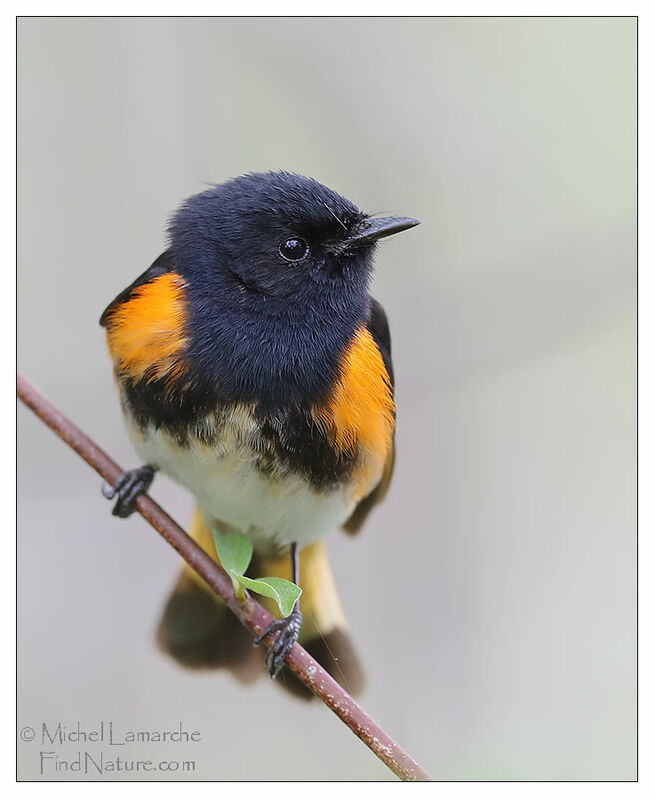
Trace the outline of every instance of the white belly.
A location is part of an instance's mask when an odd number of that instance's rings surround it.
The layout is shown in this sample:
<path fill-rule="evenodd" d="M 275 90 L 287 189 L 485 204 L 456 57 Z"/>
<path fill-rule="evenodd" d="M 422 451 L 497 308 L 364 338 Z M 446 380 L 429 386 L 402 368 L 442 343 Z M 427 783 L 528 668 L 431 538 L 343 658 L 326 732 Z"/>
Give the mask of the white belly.
<path fill-rule="evenodd" d="M 193 438 L 188 446 L 181 447 L 169 434 L 150 427 L 143 435 L 130 418 L 126 418 L 128 432 L 135 448 L 144 462 L 157 467 L 188 489 L 196 498 L 200 509 L 208 519 L 223 522 L 222 526 L 241 531 L 250 537 L 256 550 L 262 553 L 283 549 L 295 541 L 303 547 L 323 537 L 343 524 L 353 511 L 356 501 L 348 496 L 345 488 L 339 487 L 326 491 L 316 491 L 303 477 L 294 474 L 268 475 L 259 469 L 256 462 L 257 454 L 247 442 L 248 417 L 240 416 L 231 428 L 225 429 L 219 446 L 208 446 Z"/>

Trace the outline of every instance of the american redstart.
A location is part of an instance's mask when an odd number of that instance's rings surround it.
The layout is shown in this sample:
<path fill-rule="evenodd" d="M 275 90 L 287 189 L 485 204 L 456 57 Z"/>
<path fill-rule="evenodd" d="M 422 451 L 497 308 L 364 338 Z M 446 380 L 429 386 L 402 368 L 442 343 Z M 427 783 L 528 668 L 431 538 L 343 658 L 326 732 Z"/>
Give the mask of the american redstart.
<path fill-rule="evenodd" d="M 198 502 L 190 534 L 215 558 L 212 529 L 245 533 L 255 546 L 252 574 L 288 577 L 291 558 L 291 578 L 304 587 L 299 606 L 267 632 L 279 633 L 265 659 L 271 676 L 276 675 L 297 638 L 348 690 L 357 691 L 363 674 L 351 642 L 321 538 L 339 526 L 354 535 L 388 489 L 394 462 L 395 411 L 389 326 L 383 308 L 368 292 L 377 241 L 418 224 L 412 217 L 372 217 L 317 181 L 284 171 L 243 175 L 189 198 L 171 218 L 169 248 L 107 307 L 102 316 L 128 434 L 145 466 L 126 472 L 106 495 L 116 499 L 113 514 L 128 517 L 135 497 L 147 488 L 159 468 L 188 489 Z M 253 677 L 256 651 L 247 632 L 186 566 L 164 611 L 158 636 L 161 647 L 185 666 L 229 668 L 244 681 Z M 285 685 L 300 694 L 305 690 L 298 680 Z"/>

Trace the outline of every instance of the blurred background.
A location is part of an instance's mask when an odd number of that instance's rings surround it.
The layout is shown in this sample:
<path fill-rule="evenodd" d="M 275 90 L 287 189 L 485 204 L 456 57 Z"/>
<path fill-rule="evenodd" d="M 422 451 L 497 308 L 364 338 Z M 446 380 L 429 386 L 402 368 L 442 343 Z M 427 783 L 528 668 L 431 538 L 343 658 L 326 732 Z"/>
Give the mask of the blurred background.
<path fill-rule="evenodd" d="M 374 293 L 386 308 L 392 328 L 398 404 L 398 458 L 391 493 L 356 540 L 336 534 L 327 542 L 352 630 L 369 676 L 363 706 L 436 779 L 626 780 L 635 777 L 635 534 L 636 22 L 629 18 L 202 19 L 30 18 L 18 21 L 19 368 L 123 466 L 138 465 L 122 426 L 99 317 L 105 305 L 164 250 L 167 219 L 183 198 L 243 172 L 281 168 L 313 176 L 370 211 L 419 217 L 422 226 L 379 247 Z M 177 557 L 140 518 L 113 519 L 96 475 L 24 408 L 19 408 L 18 725 L 35 728 L 36 740 L 18 745 L 20 779 L 73 778 L 53 765 L 87 751 L 109 757 L 195 760 L 195 771 L 141 775 L 157 779 L 385 780 L 394 778 L 323 705 L 295 702 L 265 678 L 245 688 L 221 672 L 188 673 L 157 652 L 153 638 L 162 604 L 178 571 Z M 197 729 L 201 740 L 188 745 L 41 745 L 41 724 L 97 729 L 103 720 L 120 740 L 126 730 Z M 151 493 L 185 526 L 193 503 L 183 490 L 160 476 Z M 41 767 L 43 749 L 57 753 Z"/>

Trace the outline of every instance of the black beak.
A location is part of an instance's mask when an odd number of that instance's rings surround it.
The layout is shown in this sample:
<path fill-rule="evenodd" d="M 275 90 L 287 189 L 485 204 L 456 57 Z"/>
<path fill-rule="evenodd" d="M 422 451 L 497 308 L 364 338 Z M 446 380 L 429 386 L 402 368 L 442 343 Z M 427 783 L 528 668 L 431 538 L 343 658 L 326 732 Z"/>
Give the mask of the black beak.
<path fill-rule="evenodd" d="M 347 247 L 353 244 L 367 244 L 388 236 L 398 233 L 416 226 L 421 223 L 417 219 L 405 217 L 388 217 L 384 218 L 368 218 L 361 222 L 354 234 L 343 243 Z"/>

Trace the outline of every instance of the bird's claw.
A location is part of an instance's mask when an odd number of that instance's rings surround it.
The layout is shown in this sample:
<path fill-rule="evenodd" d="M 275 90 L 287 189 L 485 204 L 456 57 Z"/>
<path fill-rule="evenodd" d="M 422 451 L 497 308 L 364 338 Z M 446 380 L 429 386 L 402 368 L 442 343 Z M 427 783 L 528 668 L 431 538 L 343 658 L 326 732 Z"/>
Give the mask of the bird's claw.
<path fill-rule="evenodd" d="M 266 637 L 277 632 L 277 637 L 267 652 L 265 661 L 270 677 L 275 678 L 284 665 L 285 659 L 297 640 L 301 625 L 302 617 L 297 602 L 291 613 L 284 619 L 273 621 L 254 641 L 255 646 L 262 642 Z"/>
<path fill-rule="evenodd" d="M 103 484 L 101 488 L 104 497 L 110 500 L 117 496 L 116 502 L 112 510 L 112 514 L 120 518 L 128 518 L 134 511 L 133 503 L 138 495 L 147 491 L 153 479 L 155 470 L 152 466 L 146 465 L 123 472 L 113 487 Z"/>

